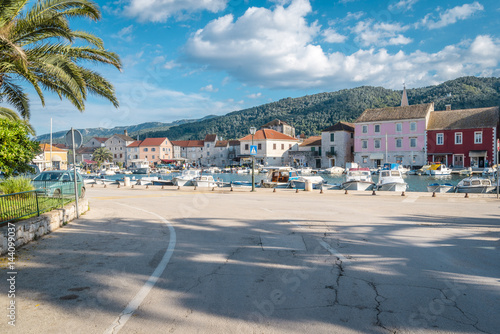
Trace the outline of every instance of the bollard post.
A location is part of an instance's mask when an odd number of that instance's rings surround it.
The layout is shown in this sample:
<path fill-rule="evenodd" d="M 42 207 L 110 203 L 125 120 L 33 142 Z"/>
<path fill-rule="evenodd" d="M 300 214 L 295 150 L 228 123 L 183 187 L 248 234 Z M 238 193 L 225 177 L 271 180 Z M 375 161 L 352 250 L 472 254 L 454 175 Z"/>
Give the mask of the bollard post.
<path fill-rule="evenodd" d="M 464 198 L 469 198 L 469 197 L 468 193 L 466 193 Z"/>
<path fill-rule="evenodd" d="M 372 195 L 376 195 L 376 191 L 374 189 L 372 192 Z"/>
<path fill-rule="evenodd" d="M 345 190 L 345 194 L 347 195 L 348 194 L 348 190 L 346 188 Z"/>
<path fill-rule="evenodd" d="M 273 192 L 275 193 L 276 192 L 276 188 L 273 188 Z"/>
<path fill-rule="evenodd" d="M 436 197 L 436 193 L 434 192 L 433 191 L 432 197 Z"/>
<path fill-rule="evenodd" d="M 294 193 L 299 193 L 299 189 L 297 188 L 296 187 L 296 192 Z"/>
<path fill-rule="evenodd" d="M 405 191 L 402 191 L 401 196 L 405 196 Z"/>

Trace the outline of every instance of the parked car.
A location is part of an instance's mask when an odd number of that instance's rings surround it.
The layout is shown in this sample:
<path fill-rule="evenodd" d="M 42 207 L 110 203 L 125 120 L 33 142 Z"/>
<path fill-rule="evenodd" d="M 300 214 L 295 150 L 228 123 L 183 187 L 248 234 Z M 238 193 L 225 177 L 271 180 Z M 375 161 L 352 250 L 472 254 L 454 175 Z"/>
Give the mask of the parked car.
<path fill-rule="evenodd" d="M 47 196 L 56 197 L 63 195 L 65 196 L 70 195 L 74 195 L 74 175 L 73 171 L 63 170 L 53 170 L 51 171 L 44 171 L 34 178 L 32 182 L 37 192 L 41 193 Z M 82 176 L 77 172 L 77 186 L 79 197 L 82 198 L 85 196 L 85 188 Z"/>

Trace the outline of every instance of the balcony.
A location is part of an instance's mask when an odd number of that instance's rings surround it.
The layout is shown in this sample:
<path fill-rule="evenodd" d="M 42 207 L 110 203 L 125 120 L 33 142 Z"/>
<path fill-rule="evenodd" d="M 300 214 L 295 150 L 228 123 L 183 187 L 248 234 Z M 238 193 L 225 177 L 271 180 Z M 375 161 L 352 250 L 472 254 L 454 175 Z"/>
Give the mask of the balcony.
<path fill-rule="evenodd" d="M 327 152 L 325 153 L 326 157 L 331 158 L 335 157 L 336 156 L 336 152 Z"/>

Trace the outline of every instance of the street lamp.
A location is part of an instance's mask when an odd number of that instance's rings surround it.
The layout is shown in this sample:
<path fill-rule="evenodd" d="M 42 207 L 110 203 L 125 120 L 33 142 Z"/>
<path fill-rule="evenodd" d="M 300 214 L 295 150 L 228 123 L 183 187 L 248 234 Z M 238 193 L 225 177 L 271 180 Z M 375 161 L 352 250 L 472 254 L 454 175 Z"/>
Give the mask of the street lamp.
<path fill-rule="evenodd" d="M 252 154 L 252 190 L 250 191 L 254 192 L 255 190 L 255 179 L 254 166 L 255 158 Z M 255 127 L 251 127 L 250 129 L 250 133 L 252 136 L 252 147 L 254 144 L 254 136 L 256 132 L 256 128 Z"/>

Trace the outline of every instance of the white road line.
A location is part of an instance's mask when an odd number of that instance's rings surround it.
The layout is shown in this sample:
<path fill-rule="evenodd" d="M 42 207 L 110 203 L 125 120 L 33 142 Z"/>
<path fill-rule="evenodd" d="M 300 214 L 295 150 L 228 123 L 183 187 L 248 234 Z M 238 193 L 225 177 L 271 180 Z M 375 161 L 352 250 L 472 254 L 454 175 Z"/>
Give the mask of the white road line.
<path fill-rule="evenodd" d="M 126 323 L 137 309 L 156 283 L 158 279 L 162 274 L 166 267 L 174 251 L 176 242 L 176 233 L 171 223 L 161 216 L 155 213 L 128 205 L 117 203 L 118 204 L 142 211 L 157 217 L 164 223 L 166 224 L 170 232 L 170 238 L 168 247 L 161 261 L 158 265 L 155 270 L 139 291 L 108 329 L 103 333 L 108 334 L 117 334 L 120 330 Z"/>
<path fill-rule="evenodd" d="M 401 202 L 408 203 L 412 203 L 416 201 L 419 197 L 419 196 L 410 196 L 408 197 Z"/>
<path fill-rule="evenodd" d="M 333 255 L 335 256 L 344 263 L 349 263 L 350 261 L 346 258 L 343 255 L 333 248 L 327 243 L 323 241 L 319 241 L 320 245 Z"/>

